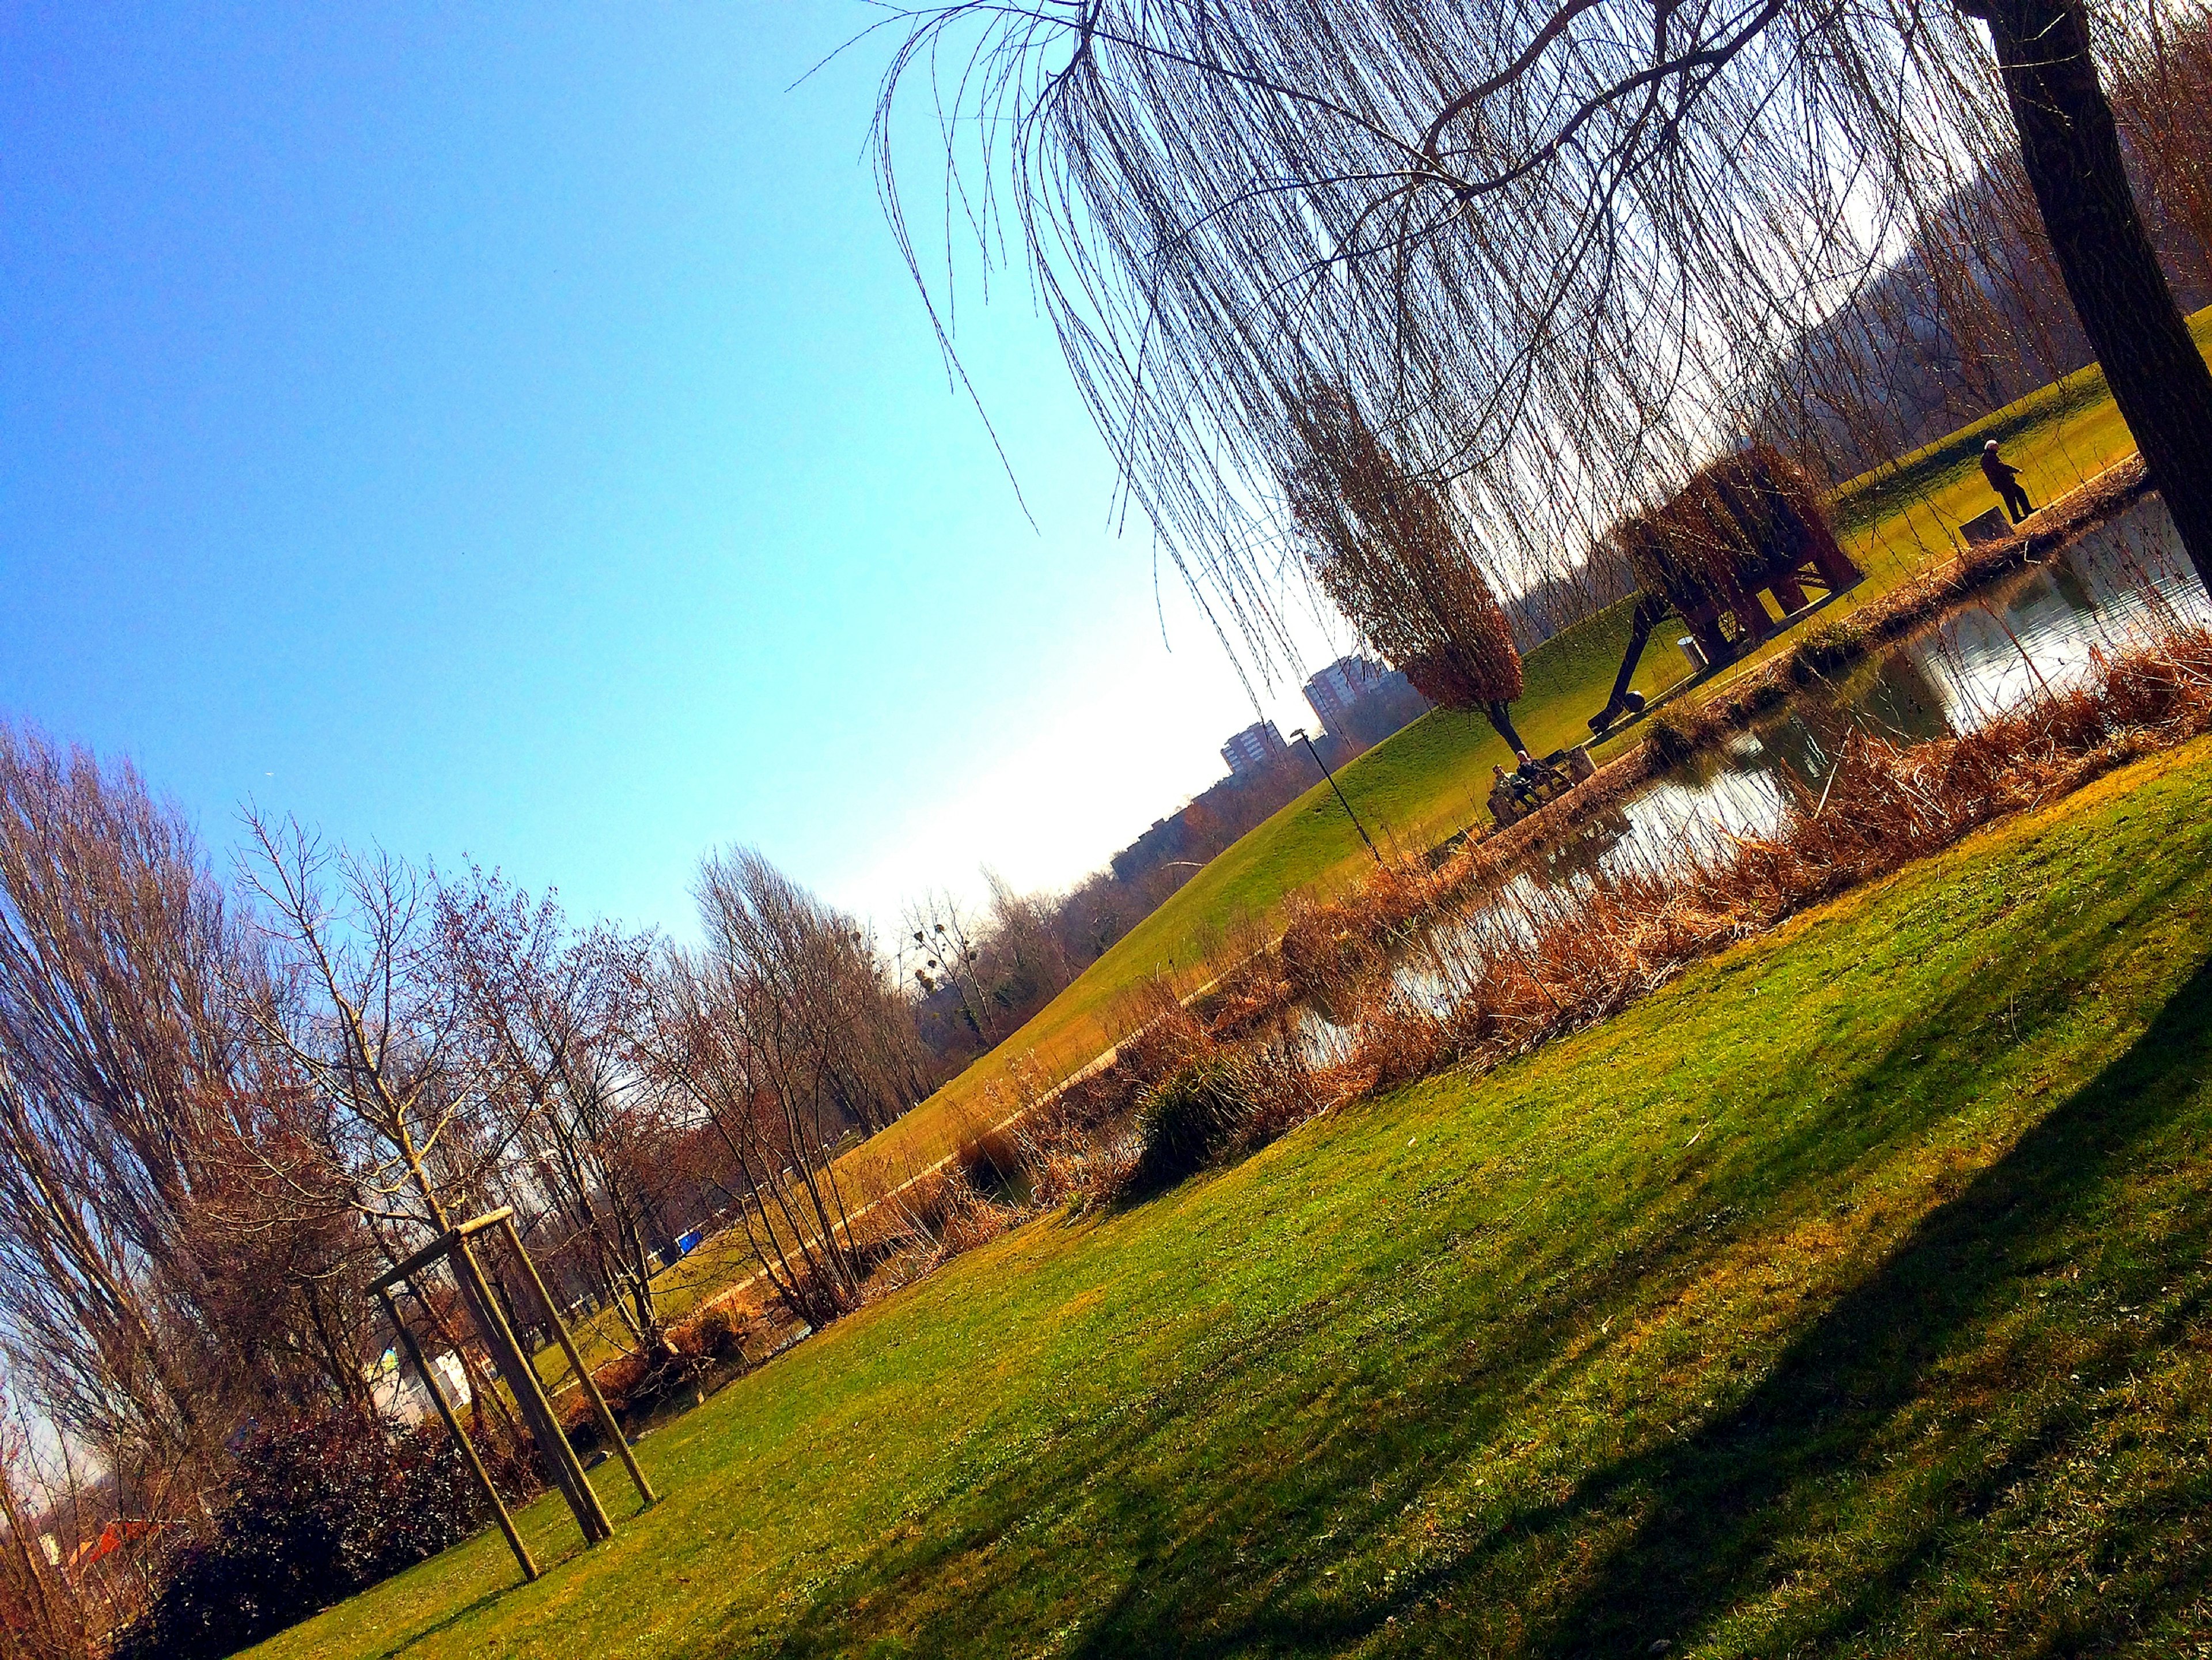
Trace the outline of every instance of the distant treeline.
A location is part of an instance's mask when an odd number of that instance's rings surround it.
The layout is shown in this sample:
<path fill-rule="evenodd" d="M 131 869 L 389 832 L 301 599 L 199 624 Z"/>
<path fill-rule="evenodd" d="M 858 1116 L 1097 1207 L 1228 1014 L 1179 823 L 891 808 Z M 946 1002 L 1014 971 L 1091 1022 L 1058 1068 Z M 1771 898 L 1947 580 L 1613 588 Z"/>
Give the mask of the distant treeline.
<path fill-rule="evenodd" d="M 1260 768 L 1220 779 L 1113 855 L 1108 866 L 1061 892 L 1022 895 L 990 877 L 986 903 L 973 913 L 941 894 L 911 908 L 901 944 L 919 1034 L 940 1077 L 948 1077 L 1012 1034 L 1194 875 L 1207 861 L 1321 781 L 1312 757 L 1295 743 Z M 1357 698 L 1316 745 L 1322 759 L 1332 768 L 1341 766 L 1425 712 L 1430 705 L 1399 674 L 1392 672 Z"/>

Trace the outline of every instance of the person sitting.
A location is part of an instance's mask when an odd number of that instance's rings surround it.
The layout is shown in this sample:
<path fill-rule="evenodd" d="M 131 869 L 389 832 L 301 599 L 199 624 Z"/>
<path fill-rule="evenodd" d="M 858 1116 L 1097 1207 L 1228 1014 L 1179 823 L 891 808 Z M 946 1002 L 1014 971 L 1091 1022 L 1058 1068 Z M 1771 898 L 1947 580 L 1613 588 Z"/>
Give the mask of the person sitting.
<path fill-rule="evenodd" d="M 1992 440 L 1985 443 L 1981 459 L 1982 468 L 1991 486 L 2001 496 L 2012 523 L 2017 526 L 2034 510 L 2026 491 L 2018 483 L 2018 470 L 2002 460 L 1998 441 Z"/>
<path fill-rule="evenodd" d="M 1509 773 L 1503 766 L 1493 764 L 1493 782 L 1488 803 L 1494 818 L 1502 824 L 1516 821 L 1540 804 L 1540 800 L 1526 779 L 1517 772 Z"/>

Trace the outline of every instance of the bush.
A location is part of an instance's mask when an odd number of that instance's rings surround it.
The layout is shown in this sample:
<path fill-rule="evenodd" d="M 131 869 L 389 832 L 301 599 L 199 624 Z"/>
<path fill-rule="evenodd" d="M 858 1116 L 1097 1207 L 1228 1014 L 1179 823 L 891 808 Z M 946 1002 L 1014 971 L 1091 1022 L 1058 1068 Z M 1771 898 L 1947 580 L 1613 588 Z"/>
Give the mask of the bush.
<path fill-rule="evenodd" d="M 1670 707 L 1653 716 L 1648 725 L 1644 741 L 1656 763 L 1662 768 L 1674 767 L 1688 759 L 1697 750 L 1697 737 L 1679 709 Z"/>
<path fill-rule="evenodd" d="M 214 1535 L 173 1555 L 153 1603 L 117 1639 L 112 1660 L 219 1660 L 470 1536 L 489 1520 L 460 1450 L 439 1426 L 391 1436 L 381 1420 L 338 1414 L 279 1430 L 256 1429 L 237 1450 L 235 1485 L 217 1503 Z M 518 1497 L 527 1488 L 523 1471 L 488 1455 L 495 1480 Z"/>
<path fill-rule="evenodd" d="M 626 1353 L 593 1368 L 593 1377 L 617 1420 L 632 1430 L 671 1401 L 687 1397 L 698 1400 L 702 1379 L 725 1357 L 721 1344 L 741 1352 L 737 1325 L 726 1310 L 714 1309 L 685 1326 L 670 1329 L 665 1350 L 656 1354 Z M 605 1441 L 595 1414 L 580 1389 L 565 1397 L 576 1415 L 568 1426 L 568 1438 L 580 1452 L 595 1450 Z"/>
<path fill-rule="evenodd" d="M 1808 686 L 1817 678 L 1825 679 L 1851 663 L 1862 652 L 1862 644 L 1855 630 L 1837 620 L 1826 620 L 1810 629 L 1794 648 L 1790 659 L 1790 679 L 1799 687 Z"/>
<path fill-rule="evenodd" d="M 744 1332 L 740 1323 L 727 1308 L 718 1305 L 708 1309 L 696 1322 L 690 1333 L 701 1353 L 713 1360 L 726 1361 L 744 1359 L 743 1341 Z"/>
<path fill-rule="evenodd" d="M 1232 1056 L 1210 1056 L 1190 1061 L 1143 1093 L 1136 1118 L 1139 1152 L 1130 1179 L 1133 1189 L 1141 1193 L 1168 1186 L 1195 1171 L 1237 1139 L 1249 1110 L 1250 1098 L 1244 1065 Z"/>

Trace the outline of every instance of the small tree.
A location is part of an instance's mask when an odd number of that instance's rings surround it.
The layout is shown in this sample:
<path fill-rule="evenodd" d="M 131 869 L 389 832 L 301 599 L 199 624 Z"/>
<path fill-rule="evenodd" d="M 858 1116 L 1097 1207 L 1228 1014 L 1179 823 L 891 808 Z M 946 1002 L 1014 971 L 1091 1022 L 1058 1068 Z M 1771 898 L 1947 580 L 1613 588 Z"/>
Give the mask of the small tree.
<path fill-rule="evenodd" d="M 253 849 L 240 868 L 245 885 L 264 906 L 263 920 L 282 971 L 265 983 L 240 989 L 261 1045 L 298 1075 L 313 1100 L 318 1180 L 299 1197 L 319 1206 L 327 1188 L 342 1191 L 375 1234 L 395 1269 L 434 1256 L 450 1271 L 462 1305 L 495 1364 L 551 1479 L 561 1487 L 588 1540 L 610 1536 L 612 1527 L 558 1425 L 496 1293 L 466 1237 L 455 1227 L 496 1183 L 524 1122 L 501 1094 L 509 1079 L 477 1045 L 469 1004 L 443 968 L 434 923 L 437 890 L 420 872 L 384 853 L 364 856 L 330 847 L 298 824 L 247 815 Z M 471 1385 L 479 1414 L 488 1401 L 505 1417 L 505 1402 L 478 1377 Z M 469 1346 L 453 1345 L 470 1365 Z"/>
<path fill-rule="evenodd" d="M 701 952 L 667 952 L 655 981 L 655 1016 L 647 1059 L 665 1086 L 679 1091 L 722 1140 L 738 1174 L 738 1216 L 760 1267 L 787 1307 L 816 1323 L 856 1305 L 867 1263 L 851 1228 L 853 1204 L 836 1164 L 836 1147 L 848 1130 L 886 1124 L 912 1103 L 918 1081 L 911 1024 L 852 920 L 826 906 L 751 848 L 708 858 L 696 887 L 708 944 Z"/>
<path fill-rule="evenodd" d="M 1403 467 L 1341 387 L 1316 384 L 1306 388 L 1291 411 L 1297 458 L 1283 472 L 1283 488 L 1310 569 L 1324 592 L 1376 650 L 1402 671 L 1422 696 L 1445 708 L 1480 709 L 1517 757 L 1528 753 L 1510 718 L 1510 704 L 1522 690 L 1522 666 L 1503 610 L 1462 543 L 1441 489 Z"/>
<path fill-rule="evenodd" d="M 498 1122 L 512 1126 L 510 1160 L 498 1177 L 524 1211 L 538 1211 L 534 1231 L 549 1235 L 548 1259 L 580 1276 L 625 1325 L 634 1350 L 651 1364 L 673 1359 L 655 1283 L 670 1235 L 662 1218 L 670 1147 L 678 1133 L 659 1095 L 627 1059 L 647 1014 L 651 942 L 603 925 L 572 933 L 550 897 L 536 903 L 495 875 L 471 866 L 462 876 L 439 883 L 434 901 L 434 973 L 454 989 L 468 1046 Z"/>
<path fill-rule="evenodd" d="M 912 970 L 916 987 L 925 999 L 949 988 L 959 1004 L 961 1015 L 977 1045 L 987 1049 L 999 1043 L 1001 1033 L 994 998 L 983 982 L 983 948 L 975 928 L 957 899 L 950 892 L 933 891 L 908 906 L 904 919 L 908 950 L 919 960 Z"/>

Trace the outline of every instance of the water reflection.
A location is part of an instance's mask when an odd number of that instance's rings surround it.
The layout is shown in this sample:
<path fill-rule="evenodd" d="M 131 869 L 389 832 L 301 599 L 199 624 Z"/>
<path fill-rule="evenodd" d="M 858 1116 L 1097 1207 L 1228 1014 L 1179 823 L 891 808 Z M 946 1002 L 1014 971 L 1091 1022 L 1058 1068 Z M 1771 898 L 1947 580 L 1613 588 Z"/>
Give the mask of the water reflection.
<path fill-rule="evenodd" d="M 2162 502 L 2148 496 L 2045 565 L 2026 571 L 1933 623 L 1715 752 L 1703 752 L 1532 855 L 1520 873 L 1474 909 L 1424 930 L 1392 976 L 1396 991 L 1419 1004 L 1441 1009 L 1453 1001 L 1455 982 L 1530 937 L 1546 902 L 1598 875 L 1662 868 L 1733 836 L 1757 836 L 1777 829 L 1792 794 L 1823 791 L 1847 737 L 1856 730 L 1906 745 L 1969 731 L 2046 690 L 2062 690 L 2089 672 L 2096 657 L 2144 645 L 2165 627 L 2212 622 L 2212 599 L 2196 579 Z M 1301 1037 L 1316 1059 L 1344 1054 L 1349 1036 L 1320 1012 L 1306 1012 Z"/>
<path fill-rule="evenodd" d="M 1717 753 L 1705 754 L 1661 778 L 1623 805 L 1632 829 L 1614 838 L 1605 856 L 1616 864 L 1662 862 L 1699 832 L 1759 835 L 1777 826 L 1794 781 L 1816 791 L 1825 786 L 1846 736 L 1856 729 L 1907 745 L 1968 731 L 2047 690 L 2062 690 L 2089 672 L 2096 656 L 2142 646 L 2163 627 L 2212 621 L 2212 599 L 2195 577 L 2163 502 L 2147 496 L 2045 565 L 2029 569 L 1928 625 L 1820 694 L 1794 699 L 1787 709 Z"/>

